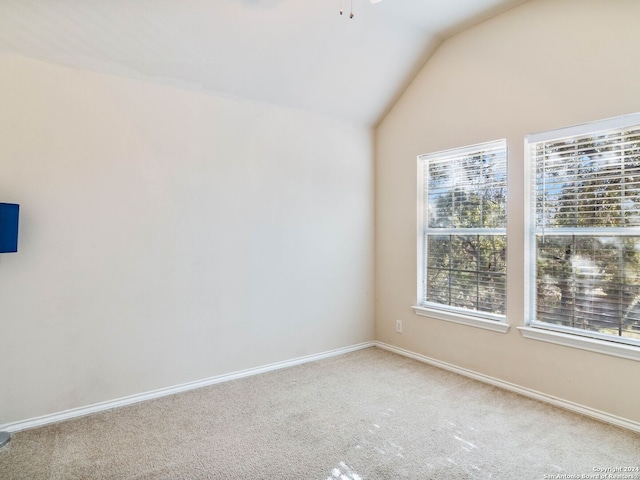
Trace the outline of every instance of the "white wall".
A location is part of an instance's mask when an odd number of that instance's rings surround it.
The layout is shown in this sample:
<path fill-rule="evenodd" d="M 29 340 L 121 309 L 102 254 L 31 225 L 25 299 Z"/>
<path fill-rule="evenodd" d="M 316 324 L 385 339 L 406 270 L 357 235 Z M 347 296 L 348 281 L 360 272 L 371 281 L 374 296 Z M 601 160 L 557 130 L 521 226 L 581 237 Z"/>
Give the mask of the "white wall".
<path fill-rule="evenodd" d="M 640 13 L 640 2 L 633 0 L 533 0 L 445 41 L 377 129 L 376 208 L 376 339 L 445 362 L 628 419 L 639 421 L 640 362 L 524 339 L 515 326 L 524 325 L 524 296 L 523 141 L 525 134 L 640 111 L 640 29 L 636 26 Z M 410 308 L 416 301 L 416 155 L 502 138 L 507 138 L 509 150 L 508 291 L 508 321 L 512 326 L 508 335 L 416 316 Z M 404 334 L 395 334 L 395 319 L 403 320 Z"/>
<path fill-rule="evenodd" d="M 197 93 L 145 82 L 70 69 L 14 56 L 0 55 L 0 201 L 21 203 L 19 253 L 0 255 L 0 425 L 156 389 L 373 340 L 373 145 L 371 129 L 310 113 Z"/>

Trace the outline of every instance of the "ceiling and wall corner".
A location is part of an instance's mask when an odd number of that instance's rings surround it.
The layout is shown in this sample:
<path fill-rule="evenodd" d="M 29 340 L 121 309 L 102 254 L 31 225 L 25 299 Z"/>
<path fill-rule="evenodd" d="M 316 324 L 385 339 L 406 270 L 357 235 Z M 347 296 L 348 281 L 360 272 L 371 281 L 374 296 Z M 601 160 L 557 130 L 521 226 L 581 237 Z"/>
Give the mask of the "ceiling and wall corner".
<path fill-rule="evenodd" d="M 339 15 L 340 0 L 152 0 L 107 2 L 96 0 L 23 0 L 0 2 L 0 53 L 11 53 L 73 67 L 168 84 L 199 91 L 313 111 L 368 125 L 376 125 L 444 37 L 522 2 L 523 0 L 388 0 L 373 5 L 367 0 L 353 0 L 354 19 Z"/>

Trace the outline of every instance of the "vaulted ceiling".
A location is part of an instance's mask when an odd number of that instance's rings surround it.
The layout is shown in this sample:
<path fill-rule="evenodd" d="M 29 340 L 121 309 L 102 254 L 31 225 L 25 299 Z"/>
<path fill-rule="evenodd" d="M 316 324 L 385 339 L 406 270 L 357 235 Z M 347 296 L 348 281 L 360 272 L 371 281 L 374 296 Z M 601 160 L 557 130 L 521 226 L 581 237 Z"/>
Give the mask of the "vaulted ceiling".
<path fill-rule="evenodd" d="M 394 101 L 440 41 L 450 34 L 523 2 L 518 0 L 387 0 L 374 4 L 367 0 L 0 0 L 0 52 L 22 55 L 68 66 L 165 83 L 191 89 L 318 112 L 370 125 L 375 124 Z"/>

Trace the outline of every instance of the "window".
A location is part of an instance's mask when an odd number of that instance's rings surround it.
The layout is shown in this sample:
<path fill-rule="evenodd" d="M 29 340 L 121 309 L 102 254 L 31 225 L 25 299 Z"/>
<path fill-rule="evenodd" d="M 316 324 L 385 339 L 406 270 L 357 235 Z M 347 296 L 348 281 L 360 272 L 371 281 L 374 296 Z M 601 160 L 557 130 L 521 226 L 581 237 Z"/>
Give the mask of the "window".
<path fill-rule="evenodd" d="M 640 345 L 640 115 L 630 115 L 584 125 L 528 136 L 526 149 L 530 168 L 530 192 L 528 250 L 529 259 L 529 327 L 631 345 Z"/>
<path fill-rule="evenodd" d="M 506 195 L 507 189 L 506 140 L 493 142 L 418 156 L 418 232 L 418 305 L 413 309 L 419 314 L 504 332 L 509 328 L 505 325 L 506 283 Z"/>

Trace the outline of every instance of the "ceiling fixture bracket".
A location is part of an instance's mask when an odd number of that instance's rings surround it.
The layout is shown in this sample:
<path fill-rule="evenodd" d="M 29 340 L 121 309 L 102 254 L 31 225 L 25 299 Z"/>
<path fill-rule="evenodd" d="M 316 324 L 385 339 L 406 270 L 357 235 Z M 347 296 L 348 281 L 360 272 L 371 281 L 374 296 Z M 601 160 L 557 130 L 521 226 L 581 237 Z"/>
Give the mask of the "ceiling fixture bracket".
<path fill-rule="evenodd" d="M 353 7 L 353 0 L 350 0 L 350 12 L 349 17 L 350 19 L 354 18 Z M 343 5 L 344 0 L 340 0 L 340 6 L 339 15 L 343 15 L 344 12 Z M 376 4 L 383 0 L 370 0 L 371 5 L 372 4 Z"/>
<path fill-rule="evenodd" d="M 354 18 L 353 7 L 353 0 L 350 0 L 350 12 L 349 17 L 350 19 Z M 343 0 L 341 0 L 339 14 L 342 15 L 343 15 L 344 10 L 343 7 Z"/>

